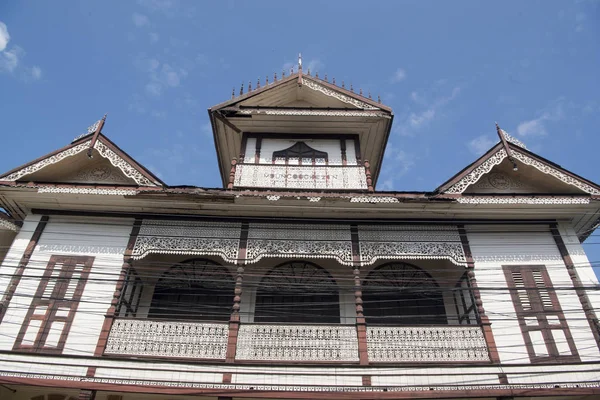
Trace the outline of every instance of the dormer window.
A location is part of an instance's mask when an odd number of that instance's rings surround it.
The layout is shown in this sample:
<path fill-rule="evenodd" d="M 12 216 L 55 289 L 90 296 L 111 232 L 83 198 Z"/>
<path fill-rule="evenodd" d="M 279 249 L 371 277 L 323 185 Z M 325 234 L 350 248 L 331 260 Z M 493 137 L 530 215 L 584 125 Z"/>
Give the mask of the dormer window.
<path fill-rule="evenodd" d="M 328 153 L 314 149 L 302 141 L 298 141 L 292 146 L 283 150 L 275 151 L 272 154 L 272 160 L 273 164 L 304 165 L 326 165 L 328 162 Z"/>

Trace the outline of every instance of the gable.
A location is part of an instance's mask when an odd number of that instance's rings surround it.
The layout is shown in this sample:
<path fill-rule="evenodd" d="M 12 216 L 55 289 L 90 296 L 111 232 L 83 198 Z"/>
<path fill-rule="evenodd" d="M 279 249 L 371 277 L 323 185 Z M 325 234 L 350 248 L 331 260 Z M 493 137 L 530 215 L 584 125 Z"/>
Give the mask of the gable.
<path fill-rule="evenodd" d="M 92 143 L 92 138 L 87 136 L 75 141 L 71 145 L 26 164 L 0 176 L 0 181 L 22 181 L 42 183 L 56 183 L 93 184 L 119 186 L 155 186 L 164 185 L 161 181 L 111 142 L 104 135 L 100 135 L 93 145 L 94 150 L 92 159 L 88 157 L 87 153 Z"/>
<path fill-rule="evenodd" d="M 505 148 L 499 143 L 478 160 L 456 175 L 437 189 L 440 194 L 458 195 L 463 194 L 531 194 L 554 195 L 600 195 L 600 187 L 593 183 L 568 171 L 556 164 L 542 158 L 531 152 L 513 144 L 509 144 L 509 149 L 517 167 L 515 171 L 512 162 L 508 158 Z"/>

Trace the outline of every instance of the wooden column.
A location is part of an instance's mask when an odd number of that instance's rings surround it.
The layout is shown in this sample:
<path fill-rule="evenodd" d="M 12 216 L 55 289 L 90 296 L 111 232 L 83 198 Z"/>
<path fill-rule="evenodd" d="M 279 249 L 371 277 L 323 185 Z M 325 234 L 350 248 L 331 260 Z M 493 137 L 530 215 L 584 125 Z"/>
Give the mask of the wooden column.
<path fill-rule="evenodd" d="M 351 235 L 353 262 L 353 276 L 356 317 L 356 324 L 359 358 L 359 364 L 365 366 L 369 365 L 367 341 L 367 329 L 363 306 L 362 293 L 362 287 L 360 275 L 360 257 L 359 248 L 358 225 L 351 225 Z M 362 380 L 364 386 L 371 386 L 371 375 L 363 375 Z"/>
<path fill-rule="evenodd" d="M 235 178 L 236 171 L 237 159 L 235 158 L 233 158 L 231 162 L 231 167 L 229 176 L 229 180 L 227 185 L 227 189 L 229 190 L 233 189 Z"/>
<path fill-rule="evenodd" d="M 94 354 L 94 356 L 98 357 L 102 356 L 107 344 L 108 337 L 114 321 L 117 307 L 121 294 L 124 289 L 124 284 L 128 273 L 132 263 L 132 254 L 134 246 L 142 224 L 142 219 L 135 219 L 128 243 L 123 258 L 123 263 L 113 296 L 111 303 L 105 315 L 105 319 L 103 324 Z M 89 366 L 86 377 L 92 377 L 95 375 L 96 367 Z"/>
<path fill-rule="evenodd" d="M 96 390 L 81 390 L 77 398 L 79 400 L 95 400 L 96 398 Z"/>
<path fill-rule="evenodd" d="M 566 246 L 558 229 L 558 225 L 555 223 L 550 224 L 550 230 L 560 253 L 578 297 L 589 325 L 598 347 L 600 350 L 600 326 L 598 318 L 591 304 L 580 279 L 577 271 Z"/>
<path fill-rule="evenodd" d="M 234 363 L 236 354 L 238 335 L 240 323 L 240 316 L 239 312 L 240 308 L 242 289 L 244 268 L 242 265 L 238 265 L 236 272 L 236 276 L 232 311 L 229 322 L 228 340 L 227 344 L 226 363 Z M 249 223 L 243 222 L 241 229 L 240 242 L 238 254 L 238 263 L 245 263 L 247 243 L 248 239 Z M 232 377 L 231 373 L 227 372 L 223 374 L 223 383 L 231 383 Z"/>
<path fill-rule="evenodd" d="M 368 160 L 365 160 L 364 163 L 366 178 L 367 190 L 370 192 L 374 192 L 374 187 L 372 181 L 372 177 L 370 168 L 370 164 Z"/>
<path fill-rule="evenodd" d="M 491 362 L 499 365 L 500 361 L 497 348 L 489 319 L 485 313 L 480 293 L 475 275 L 475 265 L 464 225 L 459 225 L 457 226 L 468 267 L 467 275 L 475 303 L 479 320 L 481 324 L 488 349 Z M 501 379 L 501 383 L 509 383 L 502 381 L 505 379 Z"/>
<path fill-rule="evenodd" d="M 24 273 L 25 269 L 29 262 L 33 252 L 47 224 L 49 217 L 47 216 L 42 216 L 25 250 L 21 258 L 17 268 L 13 275 L 0 304 L 0 323 L 1 323 L 7 311 L 9 305 Z"/>

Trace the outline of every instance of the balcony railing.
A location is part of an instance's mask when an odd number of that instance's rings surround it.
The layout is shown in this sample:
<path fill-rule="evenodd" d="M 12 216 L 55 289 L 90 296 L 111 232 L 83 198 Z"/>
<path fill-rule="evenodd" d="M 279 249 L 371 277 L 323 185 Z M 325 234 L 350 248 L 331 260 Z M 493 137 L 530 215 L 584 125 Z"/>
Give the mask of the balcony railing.
<path fill-rule="evenodd" d="M 240 163 L 235 166 L 235 178 L 233 182 L 234 187 L 278 188 L 301 189 L 333 189 L 368 190 L 365 167 L 356 165 L 290 165 L 252 164 Z"/>
<path fill-rule="evenodd" d="M 215 359 L 225 359 L 228 335 L 228 323 L 202 323 L 147 320 L 121 319 L 114 320 L 108 339 L 105 354 L 186 358 Z"/>
<path fill-rule="evenodd" d="M 240 327 L 237 346 L 236 359 L 243 360 L 297 361 L 358 361 L 358 343 L 356 330 L 355 326 L 331 325 L 287 325 L 247 324 Z"/>
<path fill-rule="evenodd" d="M 464 326 L 380 327 L 367 327 L 367 345 L 369 361 L 374 362 L 441 362 L 445 361 L 458 362 L 483 362 L 490 361 L 486 341 L 481 327 L 465 325 Z"/>
<path fill-rule="evenodd" d="M 266 324 L 242 323 L 239 328 L 235 360 L 244 361 L 301 362 L 359 362 L 359 349 L 357 331 L 355 325 L 334 325 Z M 145 320 L 119 318 L 113 324 L 108 339 L 105 354 L 120 355 L 224 360 L 227 352 L 228 323 L 205 323 Z M 374 363 L 385 362 L 490 362 L 488 350 L 482 327 L 473 325 L 452 326 L 439 326 L 387 327 L 377 326 L 367 327 L 367 347 L 369 361 Z"/>

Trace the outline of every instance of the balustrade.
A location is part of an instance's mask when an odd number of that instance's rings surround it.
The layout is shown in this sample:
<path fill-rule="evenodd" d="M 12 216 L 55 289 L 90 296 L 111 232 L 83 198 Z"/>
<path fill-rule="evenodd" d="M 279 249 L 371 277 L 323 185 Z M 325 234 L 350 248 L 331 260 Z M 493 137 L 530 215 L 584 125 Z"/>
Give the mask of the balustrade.
<path fill-rule="evenodd" d="M 104 354 L 147 356 L 210 359 L 225 359 L 227 347 L 228 329 L 228 323 L 204 323 L 146 320 L 126 319 L 118 318 L 113 322 Z"/>

